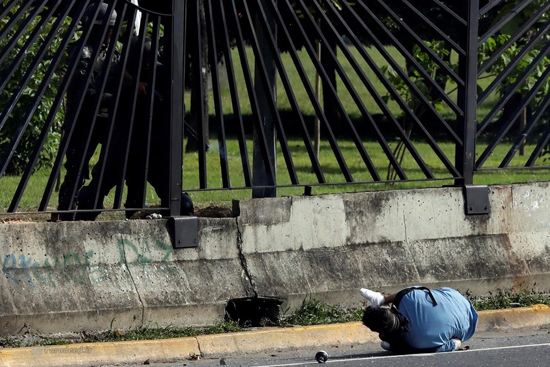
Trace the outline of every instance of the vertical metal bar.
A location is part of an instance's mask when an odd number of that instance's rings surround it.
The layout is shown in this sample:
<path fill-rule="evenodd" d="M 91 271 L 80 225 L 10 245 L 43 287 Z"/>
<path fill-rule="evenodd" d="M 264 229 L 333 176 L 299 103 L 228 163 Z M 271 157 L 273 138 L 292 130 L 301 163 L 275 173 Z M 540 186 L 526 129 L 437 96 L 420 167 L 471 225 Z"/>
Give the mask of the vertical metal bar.
<path fill-rule="evenodd" d="M 276 43 L 276 35 L 272 34 L 268 23 L 273 19 L 266 19 L 263 23 L 258 20 L 253 24 L 253 16 L 246 3 L 243 3 L 243 16 L 250 31 L 250 44 L 255 55 L 256 65 L 256 76 L 260 77 L 264 85 L 269 85 L 273 82 L 270 78 L 262 53 L 261 46 L 258 40 L 256 31 L 259 26 L 265 31 L 264 36 L 265 43 L 263 45 L 269 46 L 269 43 Z M 267 107 L 270 109 L 272 120 L 276 129 L 274 135 L 278 140 L 280 144 L 280 148 L 284 158 L 290 179 L 293 185 L 299 182 L 297 175 L 292 159 L 282 120 L 276 102 L 276 98 L 271 89 L 264 89 L 266 96 Z M 273 63 L 279 57 L 277 48 L 270 48 Z M 256 12 L 260 12 L 261 7 L 260 5 Z"/>
<path fill-rule="evenodd" d="M 252 111 L 254 127 L 258 134 L 259 140 L 258 144 L 261 148 L 262 158 L 264 162 L 268 162 L 269 150 L 263 125 L 261 120 L 258 100 L 255 91 L 251 68 L 248 60 L 249 58 L 246 51 L 245 39 L 243 35 L 235 2 L 231 1 L 229 5 L 231 8 L 229 11 L 231 18 L 232 24 L 235 28 L 235 36 L 236 46 L 239 56 L 244 79 Z M 268 177 L 269 186 L 274 186 L 275 182 L 275 174 L 272 166 L 266 163 L 266 173 Z"/>
<path fill-rule="evenodd" d="M 96 84 L 97 92 L 93 98 L 88 102 L 85 98 L 79 103 L 88 103 L 92 106 L 91 110 L 91 116 L 79 116 L 78 119 L 85 118 L 89 119 L 85 128 L 88 134 L 85 144 L 81 148 L 83 152 L 87 152 L 91 148 L 96 149 L 97 143 L 92 137 L 97 130 L 98 118 L 101 104 L 101 100 L 107 85 L 107 78 Z M 77 163 L 78 170 L 78 174 L 74 183 L 67 185 L 71 197 L 69 208 L 71 208 L 80 188 L 78 184 L 86 167 L 90 165 L 89 158 L 85 154 L 81 154 L 79 163 Z M 96 60 L 101 50 L 101 43 L 104 42 L 109 31 L 109 27 L 108 20 L 115 11 L 118 0 L 112 0 L 108 6 L 105 15 L 105 19 L 102 20 L 102 31 L 101 42 L 96 47 L 93 54 L 92 59 Z M 109 45 L 105 53 L 106 56 L 100 74 L 104 75 L 108 75 L 114 63 L 113 59 L 116 49 L 116 44 L 115 40 L 110 40 Z M 119 32 L 122 27 L 122 18 L 119 17 L 116 22 L 115 33 Z M 80 128 L 84 127 L 75 121 L 74 125 L 70 128 L 73 132 Z M 96 146 L 91 145 L 92 141 Z M 90 78 L 88 78 L 88 83 L 90 82 Z M 68 182 L 65 180 L 65 184 Z"/>
<path fill-rule="evenodd" d="M 129 26 L 121 40 L 116 40 L 125 45 L 120 56 L 119 65 L 116 77 L 117 85 L 116 91 L 113 91 L 113 100 L 111 112 L 106 126 L 109 126 L 109 130 L 102 143 L 101 153 L 98 162 L 95 164 L 100 167 L 97 177 L 92 177 L 100 183 L 96 186 L 100 188 L 104 186 L 105 170 L 109 157 L 113 158 L 113 145 L 111 142 L 116 133 L 114 131 L 119 110 L 123 86 L 129 58 L 131 40 L 133 35 L 136 16 L 136 11 L 132 8 L 129 18 L 130 19 Z M 120 12 L 120 17 L 125 19 L 128 5 L 125 3 Z M 97 190 L 93 202 L 95 210 L 101 190 Z M 123 182 L 124 173 L 121 169 L 117 177 L 119 182 Z M 120 208 L 120 203 L 114 202 L 114 208 Z M 112 77 L 115 77 L 114 72 Z"/>
<path fill-rule="evenodd" d="M 181 211 L 182 174 L 183 164 L 183 134 L 184 112 L 184 63 L 185 41 L 185 18 L 186 14 L 187 0 L 173 0 L 172 5 L 172 20 L 169 34 L 171 39 L 168 43 L 171 57 L 171 118 L 170 135 L 171 139 L 170 146 L 170 179 L 169 196 L 170 200 L 169 215 L 173 217 L 180 215 Z"/>
<path fill-rule="evenodd" d="M 219 25 L 222 29 L 225 37 L 223 37 L 222 48 L 226 63 L 226 68 L 233 112 L 238 125 L 237 136 L 241 157 L 241 161 L 245 185 L 247 187 L 251 187 L 252 183 L 251 172 L 248 152 L 246 138 L 243 118 L 240 106 L 237 83 L 235 76 L 235 69 L 233 62 L 231 47 L 229 41 L 229 35 L 226 15 L 226 11 L 224 7 L 223 0 L 217 0 L 216 3 L 219 8 L 220 20 L 221 24 Z"/>
<path fill-rule="evenodd" d="M 313 171 L 316 175 L 319 182 L 326 183 L 318 158 L 318 152 L 316 153 L 312 144 L 312 140 L 310 135 L 304 118 L 292 87 L 292 85 L 280 55 L 278 52 L 277 42 L 271 33 L 264 9 L 258 5 L 257 10 L 260 16 L 261 14 L 266 34 L 270 36 L 267 45 L 271 48 L 281 81 L 292 110 L 295 115 L 296 120 L 300 122 L 301 132 L 305 147 L 312 163 Z M 281 144 L 285 158 L 291 152 L 285 153 L 286 149 L 288 152 L 288 142 L 283 132 L 284 130 L 281 122 L 277 121 L 276 127 L 281 133 L 278 138 L 285 141 Z M 284 28 L 284 24 L 278 21 L 279 15 L 276 10 L 274 13 L 281 35 L 284 37 L 288 31 Z M 295 172 L 291 174 L 293 182 L 297 182 L 297 177 L 293 163 L 289 157 L 289 160 L 292 166 L 291 169 Z M 319 94 L 315 93 L 316 97 Z"/>
<path fill-rule="evenodd" d="M 123 165 L 121 169 L 122 175 L 118 180 L 114 200 L 115 208 L 119 208 L 122 201 L 124 186 L 124 182 L 128 174 L 128 171 L 130 152 L 132 148 L 132 138 L 134 135 L 134 130 L 138 124 L 136 122 L 138 99 L 139 93 L 138 93 L 142 70 L 144 49 L 145 37 L 145 32 L 142 27 L 141 33 L 136 37 L 137 41 L 128 45 L 131 54 L 137 55 L 137 60 L 135 59 L 130 60 L 129 66 L 129 70 L 132 77 L 130 84 L 128 94 L 132 97 L 129 101 L 131 105 L 128 116 L 128 127 L 126 139 L 123 143 L 124 149 L 124 158 Z M 137 47 L 137 50 L 133 49 Z"/>
<path fill-rule="evenodd" d="M 205 137 L 207 133 L 206 128 L 208 117 L 207 77 L 208 63 L 207 55 L 209 51 L 208 46 L 205 42 L 206 35 L 205 30 L 206 24 L 203 16 L 204 4 L 204 0 L 194 0 L 193 7 L 189 12 L 194 19 L 191 23 L 196 27 L 193 40 L 195 53 L 191 65 L 193 69 L 191 74 L 193 81 L 191 103 L 191 109 L 193 118 L 196 122 L 196 139 L 198 156 L 199 172 L 199 185 L 201 189 L 207 188 L 207 177 L 206 141 Z"/>
<path fill-rule="evenodd" d="M 457 121 L 461 121 L 462 125 L 458 124 L 457 129 L 462 129 L 462 131 L 457 131 L 462 137 L 463 145 L 456 144 L 456 167 L 462 177 L 455 179 L 455 186 L 472 185 L 475 166 L 475 152 L 477 120 L 477 88 L 478 46 L 479 12 L 479 0 L 470 0 L 461 2 L 461 11 L 463 18 L 467 20 L 466 32 L 462 33 L 461 40 L 461 45 L 467 53 L 459 58 L 459 74 L 465 82 L 465 86 L 458 89 L 458 104 L 460 108 L 465 113 L 461 116 L 457 116 Z"/>
<path fill-rule="evenodd" d="M 263 162 L 262 155 L 258 139 L 258 132 L 254 129 L 253 148 L 253 186 L 265 186 L 269 185 L 269 179 L 266 170 L 266 165 L 270 165 L 274 173 L 273 182 L 276 186 L 277 177 L 276 150 L 276 132 L 274 122 L 274 116 L 270 112 L 269 104 L 274 102 L 276 104 L 277 88 L 277 69 L 274 60 L 274 56 L 266 45 L 269 41 L 268 36 L 261 25 L 261 17 L 257 13 L 254 18 L 257 37 L 260 48 L 261 57 L 265 63 L 265 71 L 268 77 L 268 85 L 265 85 L 261 76 L 261 65 L 257 57 L 256 59 L 255 74 L 255 92 L 257 96 L 260 113 L 260 122 L 263 126 L 268 147 L 268 162 Z M 277 37 L 277 26 L 274 16 L 266 5 L 266 0 L 259 0 L 261 5 L 265 9 L 269 27 L 276 41 Z M 268 188 L 254 188 L 252 194 L 252 198 L 272 197 L 276 197 L 276 187 Z M 274 101 L 269 101 L 268 87 L 272 92 Z"/>
<path fill-rule="evenodd" d="M 352 174 L 339 146 L 328 116 L 326 115 L 317 99 L 303 65 L 297 52 L 298 48 L 294 45 L 293 38 L 285 27 L 285 22 L 282 14 L 276 13 L 278 24 L 280 24 L 282 33 L 291 46 L 289 53 L 295 65 L 311 102 L 316 113 L 321 119 L 327 132 L 327 138 L 337 161 L 341 172 L 347 182 L 354 182 Z M 332 96 L 337 109 L 336 111 L 346 123 L 351 124 L 350 118 L 342 104 L 338 98 L 336 86 L 334 85 L 322 64 L 322 61 L 318 59 L 316 51 L 308 37 L 305 29 L 292 6 L 287 0 L 284 0 L 285 10 L 285 16 L 291 17 L 300 31 L 301 40 L 315 68 L 322 80 L 324 90 L 324 94 L 328 93 Z M 336 120 L 333 124 L 340 122 L 340 120 Z M 333 56 L 331 60 L 337 60 Z"/>
<path fill-rule="evenodd" d="M 228 157 L 226 142 L 225 124 L 223 114 L 222 101 L 218 65 L 218 52 L 216 42 L 216 30 L 213 10 L 211 0 L 205 1 L 206 10 L 205 10 L 208 40 L 210 50 L 209 51 L 209 56 L 211 68 L 211 77 L 212 81 L 213 97 L 215 108 L 216 120 L 218 128 L 218 143 L 219 153 L 222 184 L 223 188 L 230 188 L 230 183 Z"/>
<path fill-rule="evenodd" d="M 56 158 L 51 172 L 39 207 L 39 211 L 45 211 L 48 204 L 53 190 L 54 184 L 58 177 L 69 143 L 73 130 L 76 117 L 79 115 L 82 107 L 82 102 L 85 91 L 89 84 L 90 80 L 91 70 L 89 70 L 83 78 L 86 82 L 81 86 L 77 92 L 80 102 L 75 111 L 74 116 L 70 116 L 65 122 L 66 129 L 60 143 Z M 61 84 L 58 89 L 58 92 L 46 121 L 47 124 L 51 124 L 59 109 L 64 98 L 77 67 L 77 58 L 74 58 L 71 63 L 65 75 Z M 76 52 L 80 55 L 91 34 L 92 27 L 87 27 L 81 36 L 80 43 Z M 74 20 L 81 20 L 82 17 L 90 0 L 85 0 L 78 16 Z M 102 2 L 90 4 L 90 6 L 94 6 L 94 20 L 97 15 Z M 96 50 L 92 56 L 92 59 L 95 59 L 99 50 Z"/>

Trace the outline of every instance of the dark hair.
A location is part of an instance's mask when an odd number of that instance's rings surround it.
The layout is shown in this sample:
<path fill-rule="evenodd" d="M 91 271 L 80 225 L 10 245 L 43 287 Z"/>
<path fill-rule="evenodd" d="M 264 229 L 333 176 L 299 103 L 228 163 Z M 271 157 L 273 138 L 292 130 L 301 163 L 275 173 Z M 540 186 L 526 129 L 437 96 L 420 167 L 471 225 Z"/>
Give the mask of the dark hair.
<path fill-rule="evenodd" d="M 400 326 L 400 321 L 398 317 L 394 314 L 387 308 L 379 307 L 375 308 L 370 306 L 364 310 L 364 312 L 362 320 L 363 324 L 373 331 L 384 334 L 388 334 L 399 330 Z"/>

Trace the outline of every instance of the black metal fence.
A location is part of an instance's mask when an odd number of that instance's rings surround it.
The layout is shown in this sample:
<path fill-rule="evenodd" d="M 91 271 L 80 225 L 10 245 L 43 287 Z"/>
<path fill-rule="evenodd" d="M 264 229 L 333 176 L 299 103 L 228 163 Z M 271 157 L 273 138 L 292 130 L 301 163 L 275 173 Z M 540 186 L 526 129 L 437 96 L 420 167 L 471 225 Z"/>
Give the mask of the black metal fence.
<path fill-rule="evenodd" d="M 0 1 L 0 191 L 11 200 L 3 209 L 7 212 L 52 212 L 63 220 L 93 219 L 103 210 L 126 210 L 127 216 L 153 202 L 167 215 L 189 214 L 187 197 L 180 192 L 251 190 L 254 197 L 276 196 L 278 188 L 413 181 L 451 181 L 458 186 L 473 185 L 475 172 L 484 170 L 549 168 L 545 158 L 550 137 L 548 31 L 550 1 L 534 0 L 493 1 L 383 0 L 347 2 L 339 0 L 194 0 L 183 1 L 73 0 Z"/>

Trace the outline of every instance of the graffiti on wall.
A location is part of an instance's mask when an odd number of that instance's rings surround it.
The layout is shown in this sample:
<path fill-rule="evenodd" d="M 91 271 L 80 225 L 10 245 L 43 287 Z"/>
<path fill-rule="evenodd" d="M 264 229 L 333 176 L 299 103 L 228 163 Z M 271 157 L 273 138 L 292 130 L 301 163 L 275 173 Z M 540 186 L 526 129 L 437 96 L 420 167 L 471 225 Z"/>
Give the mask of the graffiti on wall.
<path fill-rule="evenodd" d="M 22 285 L 26 284 L 31 288 L 35 288 L 37 284 L 55 286 L 61 282 L 70 282 L 78 284 L 83 284 L 89 282 L 93 284 L 99 284 L 108 280 L 109 276 L 108 267 L 115 265 L 121 267 L 123 271 L 128 272 L 128 266 L 135 265 L 147 264 L 152 262 L 151 255 L 152 251 L 147 241 L 142 241 L 137 244 L 127 239 L 117 240 L 118 256 L 115 264 L 95 264 L 101 261 L 94 262 L 94 258 L 98 258 L 96 252 L 90 251 L 80 253 L 72 251 L 67 251 L 58 255 L 33 256 L 13 253 L 3 256 L 2 271 L 3 275 L 11 282 Z M 173 245 L 158 241 L 154 244 L 156 251 L 160 250 L 162 257 L 159 262 L 167 262 L 173 254 Z M 175 267 L 159 267 L 168 271 L 174 271 Z"/>

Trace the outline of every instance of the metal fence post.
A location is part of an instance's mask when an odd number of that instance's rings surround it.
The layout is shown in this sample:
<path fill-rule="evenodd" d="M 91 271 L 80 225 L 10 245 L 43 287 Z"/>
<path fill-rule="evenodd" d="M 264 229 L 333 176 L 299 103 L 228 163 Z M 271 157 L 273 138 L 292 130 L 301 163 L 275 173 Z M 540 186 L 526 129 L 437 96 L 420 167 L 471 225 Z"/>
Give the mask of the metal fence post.
<path fill-rule="evenodd" d="M 257 135 L 255 131 L 254 135 L 253 158 L 253 186 L 266 186 L 271 184 L 266 168 L 266 163 L 272 166 L 275 177 L 273 184 L 276 184 L 276 132 L 274 124 L 274 118 L 270 112 L 268 97 L 267 88 L 271 88 L 274 97 L 276 94 L 277 72 L 274 57 L 270 49 L 267 45 L 269 41 L 261 25 L 261 17 L 256 14 L 255 21 L 255 25 L 259 43 L 261 46 L 262 57 L 266 66 L 266 71 L 271 85 L 265 86 L 260 75 L 261 69 L 260 63 L 256 60 L 255 75 L 255 92 L 257 96 L 263 125 L 268 146 L 269 162 L 264 162 L 262 157 L 261 150 L 257 141 Z M 253 189 L 252 198 L 272 197 L 276 197 L 276 187 L 258 188 Z M 271 12 L 270 7 L 266 5 L 266 1 L 272 0 L 260 0 L 266 13 L 270 28 L 275 36 L 277 27 L 274 16 Z"/>
<path fill-rule="evenodd" d="M 460 57 L 459 62 L 459 75 L 464 79 L 465 83 L 464 87 L 460 87 L 458 91 L 458 106 L 463 110 L 463 116 L 457 116 L 457 133 L 463 140 L 463 145 L 459 146 L 457 143 L 455 160 L 457 169 L 463 177 L 455 180 L 455 186 L 459 186 L 472 185 L 475 166 L 475 153 L 477 118 L 477 90 L 478 52 L 479 4 L 479 0 L 460 1 L 460 5 L 461 14 L 467 23 L 466 30 L 461 36 L 460 43 L 465 51 L 465 55 Z"/>
<path fill-rule="evenodd" d="M 171 73 L 171 116 L 170 139 L 170 211 L 169 215 L 172 217 L 180 215 L 181 209 L 182 176 L 183 162 L 183 135 L 184 115 L 185 111 L 184 104 L 184 65 L 185 43 L 185 21 L 187 1 L 173 0 L 173 15 L 168 34 L 169 38 L 171 38 L 167 44 L 170 51 Z"/>
<path fill-rule="evenodd" d="M 458 132 L 463 141 L 462 147 L 457 144 L 456 153 L 456 168 L 463 178 L 455 179 L 455 185 L 463 187 L 465 210 L 465 215 L 486 215 L 490 213 L 490 205 L 489 190 L 487 186 L 473 184 L 475 165 L 475 160 L 477 124 L 477 97 L 478 65 L 478 40 L 480 11 L 479 0 L 470 0 L 461 2 L 461 12 L 466 22 L 466 32 L 461 35 L 460 41 L 465 53 L 459 60 L 459 72 L 464 81 L 464 87 L 459 88 L 458 95 L 458 106 L 463 110 L 462 119 L 458 118 L 458 128 L 463 130 Z"/>

